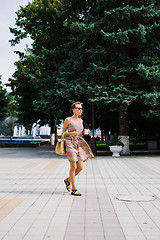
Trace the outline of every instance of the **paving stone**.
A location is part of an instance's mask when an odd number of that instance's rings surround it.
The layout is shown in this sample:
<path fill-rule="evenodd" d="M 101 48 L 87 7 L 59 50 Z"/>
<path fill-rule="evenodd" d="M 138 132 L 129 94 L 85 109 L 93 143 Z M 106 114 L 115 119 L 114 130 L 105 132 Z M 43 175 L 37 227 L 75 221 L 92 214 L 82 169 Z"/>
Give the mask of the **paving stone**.
<path fill-rule="evenodd" d="M 38 148 L 24 149 L 0 148 L 0 239 L 7 240 L 58 240 L 104 240 L 160 240 L 160 234 L 160 158 L 156 156 L 139 157 L 135 156 L 123 157 L 117 159 L 110 157 L 97 157 L 85 163 L 84 164 L 84 169 L 76 179 L 76 183 L 78 190 L 83 193 L 81 197 L 75 197 L 66 191 L 63 180 L 68 177 L 69 169 L 69 163 L 65 156 L 59 156 L 55 154 L 53 148 L 45 146 Z M 115 198 L 122 195 L 147 195 L 156 197 L 155 201 L 145 202 L 123 202 Z M 9 202 L 11 207 L 8 211 L 5 211 Z"/>

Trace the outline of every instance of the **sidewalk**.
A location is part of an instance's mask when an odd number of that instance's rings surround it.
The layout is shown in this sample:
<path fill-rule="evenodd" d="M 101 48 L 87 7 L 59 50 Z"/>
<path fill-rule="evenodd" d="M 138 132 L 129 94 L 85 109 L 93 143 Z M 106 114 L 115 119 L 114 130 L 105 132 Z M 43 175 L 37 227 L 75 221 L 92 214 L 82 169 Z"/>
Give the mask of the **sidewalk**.
<path fill-rule="evenodd" d="M 95 240 L 160 240 L 160 157 L 152 156 L 137 156 L 114 158 L 109 156 L 101 157 L 97 157 L 84 164 L 84 169 L 76 179 L 78 190 L 83 194 L 82 197 L 75 197 L 66 192 L 63 180 L 68 176 L 69 164 L 65 156 L 63 157 L 56 155 L 51 147 L 43 146 L 39 148 L 0 148 L 0 239 L 9 240 Z M 134 202 L 120 201 L 115 198 L 120 195 L 130 195 L 134 196 L 139 195 L 155 196 L 157 198 L 153 201 L 139 202 Z"/>

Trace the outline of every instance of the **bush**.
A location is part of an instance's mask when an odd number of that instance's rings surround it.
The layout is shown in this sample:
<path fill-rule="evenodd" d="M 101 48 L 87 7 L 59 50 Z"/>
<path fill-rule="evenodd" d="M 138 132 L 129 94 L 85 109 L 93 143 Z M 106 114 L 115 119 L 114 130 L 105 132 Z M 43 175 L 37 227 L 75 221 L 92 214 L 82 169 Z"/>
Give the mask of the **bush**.
<path fill-rule="evenodd" d="M 117 146 L 122 146 L 123 148 L 124 144 L 120 141 L 120 138 L 115 134 L 114 134 L 110 144 L 108 145 L 110 146 L 114 146 L 112 145 Z"/>

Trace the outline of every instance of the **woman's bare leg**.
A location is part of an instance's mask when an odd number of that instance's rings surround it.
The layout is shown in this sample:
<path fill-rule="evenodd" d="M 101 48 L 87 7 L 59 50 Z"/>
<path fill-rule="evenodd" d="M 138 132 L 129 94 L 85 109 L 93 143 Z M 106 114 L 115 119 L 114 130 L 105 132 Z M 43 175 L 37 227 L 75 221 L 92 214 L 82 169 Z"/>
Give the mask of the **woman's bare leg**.
<path fill-rule="evenodd" d="M 71 181 L 72 189 L 76 189 L 75 184 L 75 178 L 76 166 L 76 162 L 71 162 L 70 160 L 70 170 L 69 175 L 70 175 L 69 179 L 70 183 Z"/>
<path fill-rule="evenodd" d="M 79 174 L 80 171 L 83 170 L 83 161 L 80 161 L 76 162 L 76 167 L 77 165 L 75 172 L 75 176 Z M 68 181 L 71 182 L 70 179 L 70 177 L 68 177 Z"/>
<path fill-rule="evenodd" d="M 75 172 L 75 176 L 79 174 L 79 172 L 83 170 L 83 161 L 78 161 L 77 163 L 77 167 Z"/>
<path fill-rule="evenodd" d="M 71 194 L 77 196 L 81 196 L 82 194 L 76 189 L 75 182 L 75 175 L 77 175 L 83 168 L 83 162 L 76 162 L 78 163 L 74 162 L 70 162 L 70 178 L 69 176 L 68 181 L 70 180 L 72 187 L 72 189 Z"/>

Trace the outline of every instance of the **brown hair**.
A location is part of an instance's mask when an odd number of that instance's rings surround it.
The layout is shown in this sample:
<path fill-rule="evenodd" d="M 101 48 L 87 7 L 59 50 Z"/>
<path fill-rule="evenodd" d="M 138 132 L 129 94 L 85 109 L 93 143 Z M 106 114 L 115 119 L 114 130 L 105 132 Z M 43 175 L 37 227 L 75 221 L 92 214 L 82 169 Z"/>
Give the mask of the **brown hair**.
<path fill-rule="evenodd" d="M 73 113 L 72 109 L 76 108 L 76 105 L 81 104 L 79 105 L 83 105 L 83 103 L 81 102 L 74 102 L 71 106 L 70 111 L 72 115 Z"/>

